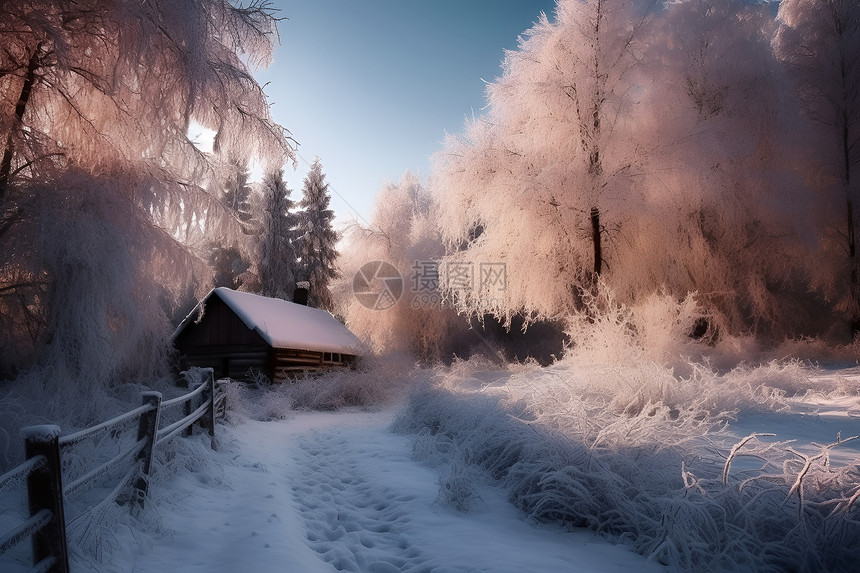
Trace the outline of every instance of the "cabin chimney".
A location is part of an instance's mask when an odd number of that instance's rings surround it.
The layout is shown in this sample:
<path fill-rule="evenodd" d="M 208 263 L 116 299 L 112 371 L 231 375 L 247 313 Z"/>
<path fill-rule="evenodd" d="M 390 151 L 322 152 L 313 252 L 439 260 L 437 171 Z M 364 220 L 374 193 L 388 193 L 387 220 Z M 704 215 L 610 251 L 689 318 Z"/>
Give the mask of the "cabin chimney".
<path fill-rule="evenodd" d="M 299 304 L 307 306 L 308 305 L 309 287 L 310 286 L 308 281 L 301 281 L 296 284 L 293 296 L 293 303 Z"/>

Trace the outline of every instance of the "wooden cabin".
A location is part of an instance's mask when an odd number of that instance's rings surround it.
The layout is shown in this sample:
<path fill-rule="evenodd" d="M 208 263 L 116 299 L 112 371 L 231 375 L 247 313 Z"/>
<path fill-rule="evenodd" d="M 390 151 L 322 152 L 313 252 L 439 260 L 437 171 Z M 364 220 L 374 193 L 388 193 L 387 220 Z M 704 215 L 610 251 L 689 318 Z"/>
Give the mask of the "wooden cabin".
<path fill-rule="evenodd" d="M 210 292 L 181 323 L 173 335 L 173 343 L 181 355 L 185 366 L 212 367 L 217 378 L 245 379 L 251 369 L 259 370 L 271 379 L 285 379 L 297 372 L 352 365 L 360 353 L 361 344 L 352 332 L 326 311 L 278 299 L 270 298 L 220 287 Z"/>

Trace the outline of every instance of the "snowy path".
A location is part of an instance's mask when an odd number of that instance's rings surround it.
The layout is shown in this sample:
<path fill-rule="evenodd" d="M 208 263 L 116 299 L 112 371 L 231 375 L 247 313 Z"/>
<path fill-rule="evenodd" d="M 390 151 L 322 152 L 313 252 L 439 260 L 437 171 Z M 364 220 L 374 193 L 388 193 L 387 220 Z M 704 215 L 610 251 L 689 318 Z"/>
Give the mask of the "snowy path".
<path fill-rule="evenodd" d="M 362 464 L 380 460 L 380 455 L 354 442 L 355 435 L 362 432 L 346 430 L 351 434 L 347 439 L 344 431 L 313 432 L 299 441 L 300 452 L 298 458 L 300 469 L 292 487 L 294 498 L 307 528 L 307 536 L 310 546 L 338 570 L 379 572 L 398 571 L 429 571 L 429 557 L 414 547 L 409 538 L 411 526 L 409 503 L 419 499 L 417 495 L 392 489 L 376 480 L 372 485 Z"/>
<path fill-rule="evenodd" d="M 151 536 L 134 555 L 115 551 L 111 570 L 160 573 L 176 570 L 192 572 L 324 572 L 341 571 L 374 573 L 403 572 L 546 572 L 573 571 L 664 570 L 623 547 L 613 546 L 588 532 L 566 532 L 550 527 L 535 527 L 522 522 L 514 509 L 490 489 L 480 490 L 484 502 L 466 515 L 436 504 L 439 477 L 434 470 L 410 460 L 410 439 L 389 432 L 390 413 L 303 414 L 284 422 L 250 422 L 228 430 L 232 463 L 213 479 L 201 474 L 183 474 L 160 485 L 170 492 L 154 505 L 163 532 Z"/>

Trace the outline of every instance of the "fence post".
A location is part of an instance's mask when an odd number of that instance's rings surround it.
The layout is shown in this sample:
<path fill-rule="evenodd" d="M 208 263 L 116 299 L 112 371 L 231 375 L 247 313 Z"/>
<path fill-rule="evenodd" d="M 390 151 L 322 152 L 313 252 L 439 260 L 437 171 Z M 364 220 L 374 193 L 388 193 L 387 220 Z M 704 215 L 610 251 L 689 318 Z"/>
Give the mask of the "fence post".
<path fill-rule="evenodd" d="M 193 399 L 187 399 L 184 404 L 184 416 L 188 418 L 196 408 L 195 408 L 197 400 Z M 184 430 L 184 436 L 189 437 L 193 435 L 194 422 Z M 189 382 L 188 387 L 189 391 L 194 391 L 200 386 L 201 382 L 196 381 L 194 382 Z"/>
<path fill-rule="evenodd" d="M 216 450 L 215 435 L 215 385 L 214 370 L 210 368 L 208 369 L 208 378 L 207 383 L 206 398 L 208 401 L 207 422 L 212 448 Z"/>
<path fill-rule="evenodd" d="M 59 442 L 60 427 L 54 425 L 30 426 L 21 430 L 25 440 L 25 451 L 27 459 L 40 455 L 44 455 L 47 461 L 45 466 L 30 473 L 27 479 L 28 503 L 31 517 L 44 508 L 51 511 L 51 520 L 32 536 L 32 545 L 34 564 L 38 564 L 44 559 L 54 557 L 54 565 L 45 571 L 53 573 L 68 573 L 68 553 L 63 500 Z"/>
<path fill-rule="evenodd" d="M 138 506 L 142 509 L 144 505 L 144 501 L 148 487 L 148 480 L 154 453 L 154 447 L 157 434 L 162 396 L 159 392 L 150 391 L 142 393 L 142 405 L 150 404 L 155 407 L 141 416 L 139 420 L 138 442 L 142 439 L 147 440 L 137 459 L 143 462 L 140 474 L 135 485 Z"/>

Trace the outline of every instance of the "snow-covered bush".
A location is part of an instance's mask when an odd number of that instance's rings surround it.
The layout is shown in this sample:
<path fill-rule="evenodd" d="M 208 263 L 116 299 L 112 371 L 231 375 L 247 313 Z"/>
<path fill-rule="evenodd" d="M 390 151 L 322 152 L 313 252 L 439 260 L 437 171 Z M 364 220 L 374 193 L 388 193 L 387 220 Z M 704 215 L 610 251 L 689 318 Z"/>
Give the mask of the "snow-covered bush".
<path fill-rule="evenodd" d="M 597 282 L 593 291 L 583 295 L 582 309 L 571 313 L 566 319 L 566 333 L 570 340 L 570 346 L 564 353 L 579 364 L 638 364 L 646 360 L 662 365 L 682 364 L 688 362 L 679 358 L 692 356 L 697 357 L 705 350 L 705 344 L 716 338 L 716 334 L 708 330 L 701 333 L 697 339 L 692 338 L 697 325 L 706 324 L 707 313 L 696 301 L 695 293 L 689 294 L 681 300 L 664 293 L 655 293 L 634 304 L 622 304 L 603 280 Z"/>
<path fill-rule="evenodd" d="M 604 365 L 581 368 L 568 357 L 547 369 L 525 366 L 489 373 L 487 363 L 460 362 L 450 369 L 437 369 L 432 383 L 414 393 L 393 423 L 394 430 L 416 434 L 413 456 L 439 467 L 440 475 L 465 475 L 464 464 L 473 466 L 506 491 L 510 500 L 531 519 L 593 529 L 633 545 L 638 552 L 680 569 L 697 571 L 724 567 L 760 570 L 846 570 L 860 555 L 860 515 L 857 462 L 833 466 L 829 456 L 845 441 L 827 446 L 791 444 L 760 435 L 739 441 L 723 428 L 741 410 L 765 411 L 786 408 L 786 395 L 799 392 L 803 377 L 799 363 L 771 363 L 758 368 L 746 367 L 721 375 L 697 365 L 691 378 L 677 379 L 665 368 L 643 362 L 639 370 Z M 860 393 L 860 384 L 846 382 L 828 391 Z M 469 492 L 459 487 L 454 500 L 468 501 Z M 449 499 L 450 489 L 440 492 L 440 499 Z M 814 387 L 807 370 L 806 388 Z"/>
<path fill-rule="evenodd" d="M 360 359 L 355 370 L 334 369 L 322 372 L 309 374 L 296 380 L 284 384 L 282 391 L 289 397 L 294 409 L 311 410 L 329 410 L 352 406 L 376 408 L 390 404 L 407 392 L 415 374 L 414 358 L 406 353 L 377 356 L 368 356 Z"/>
<path fill-rule="evenodd" d="M 407 353 L 394 353 L 381 356 L 369 356 L 361 358 L 354 369 L 338 368 L 301 374 L 286 380 L 271 381 L 262 376 L 256 378 L 253 384 L 230 381 L 226 386 L 231 419 L 240 420 L 244 418 L 269 421 L 288 418 L 300 410 L 334 410 L 347 407 L 374 408 L 384 407 L 403 397 L 413 382 L 425 375 L 422 370 L 416 369 L 414 357 Z"/>
<path fill-rule="evenodd" d="M 435 502 L 461 512 L 467 512 L 482 501 L 481 497 L 478 492 L 479 485 L 484 481 L 482 473 L 476 466 L 459 457 L 455 457 L 440 468 L 440 488 Z"/>

